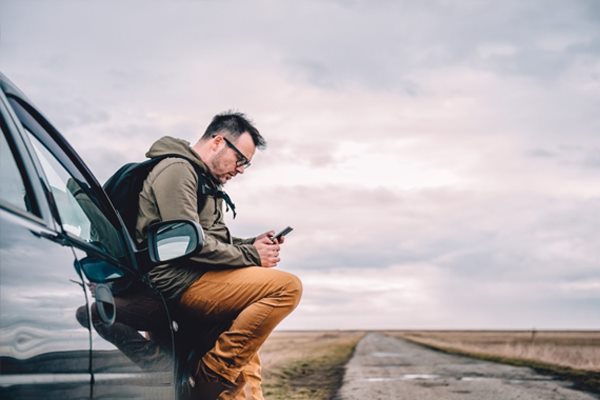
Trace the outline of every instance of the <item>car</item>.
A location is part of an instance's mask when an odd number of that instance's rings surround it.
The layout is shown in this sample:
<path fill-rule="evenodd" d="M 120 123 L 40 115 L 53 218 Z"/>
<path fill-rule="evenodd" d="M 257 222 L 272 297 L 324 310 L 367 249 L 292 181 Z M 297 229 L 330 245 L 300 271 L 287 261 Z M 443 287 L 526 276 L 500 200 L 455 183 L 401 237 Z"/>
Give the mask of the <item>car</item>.
<path fill-rule="evenodd" d="M 192 254 L 201 248 L 203 235 L 201 227 L 193 221 L 167 221 L 151 226 L 146 246 L 141 249 L 129 235 L 120 217 L 94 175 L 66 140 L 16 86 L 0 73 L 0 123 L 2 131 L 0 157 L 0 399 L 90 399 L 94 398 L 165 399 L 181 398 L 185 388 L 186 377 L 181 362 L 190 351 L 180 345 L 181 323 L 170 305 L 148 282 L 143 273 L 153 266 Z"/>

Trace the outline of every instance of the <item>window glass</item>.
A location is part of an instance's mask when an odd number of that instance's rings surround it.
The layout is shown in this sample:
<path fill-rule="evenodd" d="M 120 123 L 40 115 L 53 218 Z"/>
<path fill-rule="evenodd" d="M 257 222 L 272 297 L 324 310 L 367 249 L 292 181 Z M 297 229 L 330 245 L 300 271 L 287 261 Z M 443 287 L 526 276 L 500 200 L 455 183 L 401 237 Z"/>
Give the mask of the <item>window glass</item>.
<path fill-rule="evenodd" d="M 88 183 L 72 176 L 60 163 L 34 136 L 30 134 L 31 141 L 48 180 L 60 217 L 63 228 L 67 233 L 95 246 L 119 260 L 126 254 L 117 228 L 112 224 L 93 200 L 94 195 Z"/>
<path fill-rule="evenodd" d="M 26 189 L 23 178 L 8 143 L 4 133 L 2 133 L 0 141 L 0 199 L 14 207 L 23 211 L 33 212 L 32 207 L 31 199 Z"/>

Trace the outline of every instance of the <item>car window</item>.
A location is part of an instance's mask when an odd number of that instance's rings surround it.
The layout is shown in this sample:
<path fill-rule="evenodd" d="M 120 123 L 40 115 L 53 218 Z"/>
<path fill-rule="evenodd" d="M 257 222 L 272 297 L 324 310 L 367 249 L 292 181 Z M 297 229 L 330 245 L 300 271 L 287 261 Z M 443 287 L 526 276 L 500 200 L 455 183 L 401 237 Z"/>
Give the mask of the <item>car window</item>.
<path fill-rule="evenodd" d="M 12 152 L 4 133 L 0 137 L 0 199 L 9 205 L 22 211 L 34 213 L 31 197 L 26 188 L 23 177 Z"/>
<path fill-rule="evenodd" d="M 92 199 L 93 195 L 88 184 L 72 176 L 45 147 L 30 132 L 30 138 L 36 153 L 49 182 L 51 189 L 60 217 L 63 229 L 68 233 L 107 252 L 115 258 L 122 258 L 125 253 L 118 231 Z"/>
<path fill-rule="evenodd" d="M 9 96 L 9 102 L 28 136 L 47 179 L 63 230 L 70 236 L 84 243 L 92 246 L 117 260 L 124 260 L 127 256 L 123 237 L 114 212 L 103 207 L 100 195 L 83 175 L 76 164 L 62 149 L 42 124 L 47 124 L 41 116 L 34 117 L 34 113 L 21 104 L 21 101 Z"/>

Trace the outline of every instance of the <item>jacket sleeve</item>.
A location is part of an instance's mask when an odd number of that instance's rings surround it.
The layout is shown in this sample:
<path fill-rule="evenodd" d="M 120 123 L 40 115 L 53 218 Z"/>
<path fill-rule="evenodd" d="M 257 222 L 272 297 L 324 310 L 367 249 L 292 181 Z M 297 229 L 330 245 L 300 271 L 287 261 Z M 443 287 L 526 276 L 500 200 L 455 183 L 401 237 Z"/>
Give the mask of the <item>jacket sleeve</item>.
<path fill-rule="evenodd" d="M 232 240 L 233 244 L 247 244 L 252 245 L 256 239 L 255 237 L 243 239 L 242 238 L 232 237 Z"/>
<path fill-rule="evenodd" d="M 181 162 L 173 162 L 161 171 L 155 179 L 152 185 L 154 198 L 162 221 L 178 219 L 188 219 L 199 223 L 197 207 L 197 194 L 198 178 L 191 165 L 186 161 L 182 160 Z M 188 261 L 203 266 L 230 268 L 256 265 L 260 265 L 260 258 L 256 249 L 252 244 L 244 243 L 227 244 L 218 240 L 210 234 L 205 232 L 204 244 L 200 252 L 188 259 Z"/>

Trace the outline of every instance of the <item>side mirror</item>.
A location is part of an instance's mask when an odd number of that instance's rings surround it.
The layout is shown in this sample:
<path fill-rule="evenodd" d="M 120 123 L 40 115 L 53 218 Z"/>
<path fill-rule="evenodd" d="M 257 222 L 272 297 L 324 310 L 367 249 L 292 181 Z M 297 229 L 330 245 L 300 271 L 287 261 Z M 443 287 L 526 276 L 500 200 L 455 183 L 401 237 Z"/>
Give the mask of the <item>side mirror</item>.
<path fill-rule="evenodd" d="M 160 264 L 174 261 L 181 258 L 195 253 L 201 249 L 204 242 L 204 234 L 201 226 L 196 222 L 189 220 L 173 220 L 153 224 L 149 227 L 147 232 L 148 244 L 148 252 L 150 260 L 153 264 Z"/>

